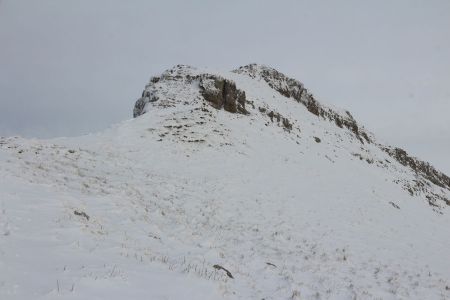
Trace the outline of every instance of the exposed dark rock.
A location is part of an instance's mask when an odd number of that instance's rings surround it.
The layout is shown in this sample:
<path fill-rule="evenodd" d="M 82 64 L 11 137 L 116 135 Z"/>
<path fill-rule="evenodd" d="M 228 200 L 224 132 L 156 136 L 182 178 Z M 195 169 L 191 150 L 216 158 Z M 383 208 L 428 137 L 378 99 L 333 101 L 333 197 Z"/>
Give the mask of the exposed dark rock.
<path fill-rule="evenodd" d="M 363 160 L 364 159 L 362 155 L 358 153 L 352 153 L 352 155 L 360 159 L 361 160 Z"/>
<path fill-rule="evenodd" d="M 359 132 L 362 137 L 369 143 L 371 143 L 371 140 L 368 136 L 366 132 L 362 131 Z"/>
<path fill-rule="evenodd" d="M 403 165 L 412 169 L 417 175 L 417 179 L 407 181 L 403 182 L 403 188 L 412 196 L 425 196 L 426 199 L 429 205 L 438 209 L 443 208 L 438 204 L 441 203 L 450 206 L 450 200 L 443 194 L 439 194 L 430 189 L 433 184 L 443 188 L 450 190 L 450 181 L 448 176 L 436 170 L 430 165 L 427 163 L 410 156 L 403 149 L 397 148 L 390 148 L 384 147 L 383 150 Z M 436 212 L 441 213 L 439 210 L 435 210 Z M 393 181 L 398 183 L 400 181 Z"/>
<path fill-rule="evenodd" d="M 409 167 L 413 170 L 419 175 L 428 180 L 434 184 L 440 187 L 450 190 L 450 177 L 438 171 L 432 166 L 428 163 L 420 160 L 416 158 L 412 157 L 404 150 L 400 148 L 383 147 L 382 149 L 401 164 Z"/>
<path fill-rule="evenodd" d="M 314 137 L 314 139 L 316 143 L 320 143 L 321 141 L 321 139 L 317 137 Z"/>
<path fill-rule="evenodd" d="M 284 128 L 289 131 L 292 130 L 292 125 L 289 120 L 289 119 L 283 117 L 282 122 Z"/>
<path fill-rule="evenodd" d="M 84 212 L 75 210 L 74 213 L 75 215 L 80 216 L 85 218 L 87 218 L 85 219 L 89 221 L 90 217 Z"/>
<path fill-rule="evenodd" d="M 234 113 L 249 114 L 245 107 L 246 102 L 254 106 L 253 102 L 247 100 L 244 91 L 237 89 L 234 82 L 216 75 L 208 74 L 193 75 L 189 73 L 190 66 L 177 65 L 172 69 L 165 72 L 159 77 L 152 77 L 142 94 L 141 98 L 136 101 L 133 112 L 133 116 L 136 117 L 145 113 L 145 108 L 148 103 L 158 101 L 157 92 L 157 84 L 161 81 L 179 81 L 187 84 L 191 84 L 195 81 L 199 81 L 200 92 L 204 99 L 208 101 L 211 105 L 217 109 L 222 109 Z M 172 99 L 159 104 L 160 107 L 169 107 L 173 106 Z"/>
<path fill-rule="evenodd" d="M 228 277 L 233 279 L 234 278 L 231 273 L 231 272 L 226 269 L 225 268 L 221 266 L 216 264 L 216 265 L 213 266 L 214 268 L 218 270 L 222 270 L 225 271 Z"/>
<path fill-rule="evenodd" d="M 388 203 L 391 204 L 394 208 L 399 209 L 401 208 L 396 204 L 391 201 Z"/>
<path fill-rule="evenodd" d="M 235 83 L 227 79 L 214 75 L 204 74 L 200 76 L 200 91 L 204 98 L 209 102 L 217 109 L 221 109 L 222 107 L 229 112 L 234 113 L 249 114 L 245 108 L 246 99 L 245 92 L 237 89 Z"/>
<path fill-rule="evenodd" d="M 398 184 L 401 183 L 404 190 L 408 192 L 412 196 L 425 196 L 429 204 L 434 207 L 441 207 L 437 204 L 441 200 L 445 205 L 450 205 L 450 199 L 448 199 L 442 194 L 435 193 L 431 188 L 433 185 L 450 190 L 450 179 L 449 177 L 433 168 L 430 164 L 408 155 L 403 149 L 386 147 L 381 145 L 377 145 L 389 155 L 403 165 L 413 170 L 417 175 L 416 179 L 403 181 L 397 180 L 393 181 Z M 371 158 L 363 157 L 360 153 L 352 153 L 352 155 L 372 165 L 375 161 Z M 382 161 L 378 161 L 383 168 L 392 162 L 386 159 L 386 164 Z"/>
<path fill-rule="evenodd" d="M 146 104 L 150 102 L 155 102 L 159 99 L 148 90 L 144 90 L 142 94 L 142 97 L 137 100 L 134 107 L 133 112 L 133 117 L 135 118 L 143 114 Z"/>
<path fill-rule="evenodd" d="M 288 77 L 282 73 L 272 68 L 267 67 L 254 64 L 250 64 L 233 71 L 236 73 L 246 74 L 253 78 L 260 76 L 272 88 L 288 98 L 292 98 L 306 107 L 308 111 L 317 116 L 335 122 L 336 125 L 341 128 L 346 128 L 353 132 L 360 142 L 364 144 L 364 140 L 369 143 L 373 142 L 366 133 L 358 127 L 357 123 L 348 111 L 346 115 L 342 115 L 333 110 L 322 105 L 305 89 L 302 83 L 297 80 Z"/>
<path fill-rule="evenodd" d="M 155 77 L 157 76 L 151 78 L 150 82 L 155 83 L 159 82 L 160 78 L 161 77 Z"/>
<path fill-rule="evenodd" d="M 246 100 L 246 102 L 245 100 L 246 104 L 250 105 L 254 110 L 256 108 L 254 102 L 255 101 Z"/>
<path fill-rule="evenodd" d="M 273 122 L 274 115 L 275 115 L 273 111 L 271 111 L 266 115 L 268 115 L 272 122 Z"/>
<path fill-rule="evenodd" d="M 143 114 L 143 111 L 147 102 L 145 102 L 145 98 L 143 96 L 136 101 L 133 111 L 133 117 L 135 118 Z"/>
<path fill-rule="evenodd" d="M 289 131 L 292 130 L 293 126 L 289 120 L 289 119 L 284 117 L 280 114 L 276 112 L 272 111 L 271 111 L 266 115 L 270 117 L 271 122 L 274 122 L 274 118 L 279 124 L 281 120 L 281 124 L 285 130 Z M 264 107 L 262 110 L 261 106 L 259 109 L 262 113 L 266 112 L 266 110 Z"/>

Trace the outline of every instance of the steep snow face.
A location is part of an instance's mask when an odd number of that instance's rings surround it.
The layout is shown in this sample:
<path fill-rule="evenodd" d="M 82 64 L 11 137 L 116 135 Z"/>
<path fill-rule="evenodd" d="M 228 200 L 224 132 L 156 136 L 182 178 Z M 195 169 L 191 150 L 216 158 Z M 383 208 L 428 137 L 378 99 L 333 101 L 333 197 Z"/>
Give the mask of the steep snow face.
<path fill-rule="evenodd" d="M 393 155 L 347 113 L 320 104 L 301 84 L 267 67 L 251 65 L 232 72 L 204 70 L 180 65 L 151 80 L 134 108 L 135 119 L 126 121 L 100 133 L 81 137 L 46 140 L 29 140 L 13 137 L 0 140 L 0 299 L 124 299 L 449 299 L 450 293 L 449 190 L 441 173 L 427 179 L 415 162 L 400 154 Z M 442 181 L 433 182 L 438 176 Z"/>

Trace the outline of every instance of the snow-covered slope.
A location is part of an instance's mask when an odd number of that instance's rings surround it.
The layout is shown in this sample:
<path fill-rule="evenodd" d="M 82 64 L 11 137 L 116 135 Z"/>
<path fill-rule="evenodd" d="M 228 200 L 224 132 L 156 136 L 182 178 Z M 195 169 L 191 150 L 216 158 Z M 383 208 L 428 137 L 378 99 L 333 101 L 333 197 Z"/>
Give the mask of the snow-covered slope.
<path fill-rule="evenodd" d="M 74 138 L 32 140 L 16 137 L 0 138 L 0 299 L 450 299 L 450 179 L 427 164 L 409 156 L 403 150 L 383 145 L 369 132 L 358 124 L 348 112 L 321 105 L 299 82 L 265 66 L 249 65 L 231 72 L 220 72 L 179 65 L 150 80 L 133 110 L 135 117 L 100 133 Z"/>

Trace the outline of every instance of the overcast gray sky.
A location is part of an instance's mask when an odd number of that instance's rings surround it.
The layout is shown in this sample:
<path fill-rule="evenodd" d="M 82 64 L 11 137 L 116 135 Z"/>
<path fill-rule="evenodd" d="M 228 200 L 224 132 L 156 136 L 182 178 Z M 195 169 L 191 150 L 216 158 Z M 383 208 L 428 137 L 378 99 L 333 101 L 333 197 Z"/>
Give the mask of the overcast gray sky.
<path fill-rule="evenodd" d="M 72 136 L 101 130 L 112 124 L 131 117 L 133 105 L 150 77 L 179 63 L 230 70 L 252 62 L 267 64 L 301 81 L 320 101 L 350 110 L 356 118 L 383 141 L 402 147 L 450 174 L 450 24 L 450 1 L 405 1 L 232 1 L 200 1 L 32 0 L 0 0 L 0 135 L 19 135 L 30 137 Z"/>

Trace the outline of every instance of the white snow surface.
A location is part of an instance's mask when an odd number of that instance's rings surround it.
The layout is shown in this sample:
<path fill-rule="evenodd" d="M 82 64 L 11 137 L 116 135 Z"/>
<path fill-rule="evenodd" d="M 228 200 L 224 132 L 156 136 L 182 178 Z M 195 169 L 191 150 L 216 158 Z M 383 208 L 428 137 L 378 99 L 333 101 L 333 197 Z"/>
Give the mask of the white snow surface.
<path fill-rule="evenodd" d="M 187 82 L 185 74 L 218 73 L 180 65 L 167 73 L 176 73 L 179 78 L 165 79 L 146 87 L 159 96 L 159 101 L 147 103 L 145 115 L 114 126 L 103 132 L 79 137 L 42 140 L 8 137 L 0 138 L 0 299 L 450 299 L 450 207 L 432 208 L 421 195 L 410 196 L 401 183 L 413 179 L 417 175 L 390 157 L 374 144 L 362 144 L 351 132 L 308 112 L 304 106 L 279 94 L 263 81 L 241 74 L 220 72 L 221 77 L 232 79 L 247 95 L 249 115 L 235 114 L 212 108 L 200 95 L 197 82 Z M 259 106 L 278 112 L 294 124 L 290 132 L 258 110 Z M 450 191 L 434 186 L 435 191 L 448 196 Z M 231 272 L 233 278 L 213 266 L 218 265 Z"/>

